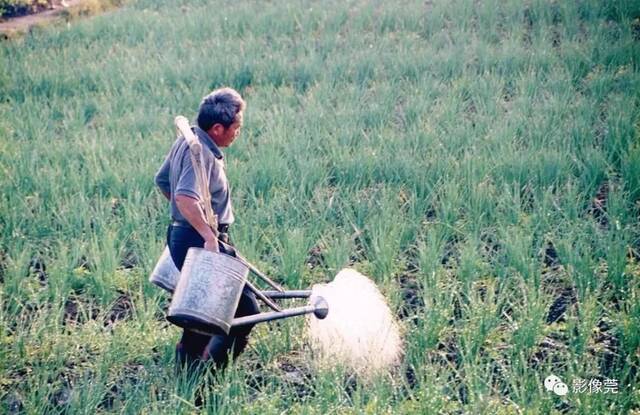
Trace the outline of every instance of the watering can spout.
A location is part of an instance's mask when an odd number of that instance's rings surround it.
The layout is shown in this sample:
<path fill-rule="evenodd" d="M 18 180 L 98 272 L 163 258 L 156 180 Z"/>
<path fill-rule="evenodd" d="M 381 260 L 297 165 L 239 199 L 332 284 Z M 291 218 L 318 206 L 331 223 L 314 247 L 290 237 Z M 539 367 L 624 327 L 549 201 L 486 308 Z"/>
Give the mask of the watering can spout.
<path fill-rule="evenodd" d="M 317 296 L 315 299 L 313 304 L 305 306 L 282 310 L 282 311 L 267 312 L 233 319 L 231 323 L 232 327 L 254 324 L 307 314 L 313 313 L 317 319 L 324 319 L 329 313 L 328 304 L 324 298 Z"/>
<path fill-rule="evenodd" d="M 329 307 L 327 302 L 323 297 L 319 296 L 317 296 L 314 305 L 315 308 L 314 313 L 315 317 L 319 319 L 323 319 L 326 318 L 329 312 Z"/>

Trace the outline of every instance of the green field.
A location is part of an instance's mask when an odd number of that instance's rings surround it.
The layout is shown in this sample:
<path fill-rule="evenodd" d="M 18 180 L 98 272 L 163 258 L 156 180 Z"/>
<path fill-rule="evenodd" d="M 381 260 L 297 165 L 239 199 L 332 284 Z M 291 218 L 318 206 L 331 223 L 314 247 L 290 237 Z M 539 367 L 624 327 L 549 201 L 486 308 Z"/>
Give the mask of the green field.
<path fill-rule="evenodd" d="M 245 256 L 291 290 L 329 281 L 347 264 L 374 279 L 400 319 L 407 343 L 403 364 L 393 373 L 369 385 L 341 370 L 314 370 L 301 318 L 256 326 L 248 352 L 206 390 L 206 411 L 221 414 L 436 414 L 640 413 L 640 1 L 467 0 L 437 1 L 206 1 L 132 0 L 123 8 L 95 17 L 40 29 L 0 44 L 0 413 L 191 413 L 194 387 L 173 375 L 173 351 L 181 331 L 163 318 L 170 298 L 146 280 L 163 247 L 169 209 L 152 178 L 175 138 L 174 115 L 195 116 L 200 97 L 224 84 L 240 90 L 248 104 L 242 136 L 226 153 L 237 221 L 230 234 Z M 573 390 L 573 381 L 617 379 L 618 394 Z M 543 378 L 553 373 L 568 383 L 569 395 L 561 397 L 544 389 Z"/>

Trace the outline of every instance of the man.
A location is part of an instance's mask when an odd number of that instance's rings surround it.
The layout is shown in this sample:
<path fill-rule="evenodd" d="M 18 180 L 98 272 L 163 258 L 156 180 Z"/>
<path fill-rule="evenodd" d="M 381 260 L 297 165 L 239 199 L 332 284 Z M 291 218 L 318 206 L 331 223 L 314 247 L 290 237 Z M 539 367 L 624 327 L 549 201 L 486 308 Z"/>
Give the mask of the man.
<path fill-rule="evenodd" d="M 197 118 L 197 126 L 191 127 L 203 146 L 204 169 L 209 178 L 209 190 L 211 197 L 212 210 L 218 219 L 218 238 L 207 223 L 198 201 L 203 199 L 197 186 L 189 148 L 183 136 L 178 137 L 155 177 L 155 182 L 171 205 L 171 222 L 167 232 L 167 241 L 173 261 L 178 269 L 182 268 L 188 249 L 192 247 L 202 247 L 213 252 L 219 252 L 218 239 L 228 243 L 228 229 L 234 220 L 229 186 L 225 172 L 224 156 L 220 148 L 229 147 L 238 136 L 243 122 L 243 114 L 246 104 L 238 92 L 230 88 L 222 88 L 213 91 L 202 99 Z M 181 339 L 176 348 L 176 362 L 179 368 L 187 367 L 191 370 L 202 361 L 211 360 L 221 369 L 227 364 L 229 350 L 236 357 L 243 351 L 248 341 L 248 336 L 252 326 L 245 326 L 231 329 L 229 335 L 206 336 L 185 329 Z M 254 294 L 245 288 L 241 297 L 236 317 L 259 313 L 259 309 Z"/>

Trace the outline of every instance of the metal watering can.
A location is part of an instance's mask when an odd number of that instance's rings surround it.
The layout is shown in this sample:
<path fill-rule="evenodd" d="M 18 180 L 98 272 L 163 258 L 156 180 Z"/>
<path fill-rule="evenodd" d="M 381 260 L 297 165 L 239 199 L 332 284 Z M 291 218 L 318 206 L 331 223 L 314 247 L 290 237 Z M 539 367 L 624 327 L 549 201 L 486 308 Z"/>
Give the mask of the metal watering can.
<path fill-rule="evenodd" d="M 150 276 L 149 281 L 155 285 L 171 293 L 173 293 L 177 284 L 180 274 L 180 272 L 175 265 L 171 257 L 168 246 L 165 247 L 161 255 Z"/>
<path fill-rule="evenodd" d="M 232 327 L 263 322 L 312 313 L 321 320 L 328 315 L 328 303 L 321 297 L 317 297 L 312 304 L 283 310 L 271 299 L 282 298 L 308 298 L 311 294 L 310 290 L 286 291 L 258 271 L 242 257 L 235 257 L 222 253 L 215 253 L 199 248 L 190 248 L 177 282 L 167 317 L 170 322 L 181 327 L 205 334 L 228 334 Z M 252 291 L 255 295 L 275 311 L 237 318 L 234 317 L 242 292 L 245 287 Z M 248 279 L 249 270 L 259 276 L 276 290 L 270 291 L 259 291 Z"/>

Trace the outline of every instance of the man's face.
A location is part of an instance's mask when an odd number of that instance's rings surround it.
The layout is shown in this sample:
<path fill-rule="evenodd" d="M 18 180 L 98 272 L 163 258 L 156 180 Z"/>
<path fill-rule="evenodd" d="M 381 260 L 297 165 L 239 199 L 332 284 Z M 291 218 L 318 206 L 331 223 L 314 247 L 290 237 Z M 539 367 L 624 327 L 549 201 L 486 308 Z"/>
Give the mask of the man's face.
<path fill-rule="evenodd" d="M 239 112 L 236 117 L 235 121 L 228 127 L 223 130 L 222 136 L 219 145 L 222 147 L 227 147 L 232 144 L 235 139 L 239 136 L 243 122 L 243 113 Z"/>

